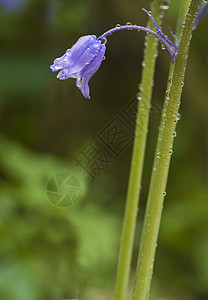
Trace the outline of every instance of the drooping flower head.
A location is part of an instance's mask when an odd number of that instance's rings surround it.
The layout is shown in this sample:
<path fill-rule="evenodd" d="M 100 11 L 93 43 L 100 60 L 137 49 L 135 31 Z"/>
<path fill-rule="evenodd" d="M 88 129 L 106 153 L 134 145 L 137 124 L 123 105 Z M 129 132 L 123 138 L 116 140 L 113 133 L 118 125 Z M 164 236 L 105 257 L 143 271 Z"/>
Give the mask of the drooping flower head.
<path fill-rule="evenodd" d="M 105 43 L 102 42 L 106 40 L 106 37 L 110 35 L 114 32 L 121 30 L 130 29 L 142 30 L 151 34 L 160 40 L 164 45 L 166 49 L 171 56 L 174 62 L 178 50 L 177 46 L 172 43 L 162 32 L 160 28 L 156 22 L 148 11 L 144 10 L 149 16 L 154 23 L 157 33 L 145 27 L 134 25 L 126 25 L 114 28 L 106 32 L 98 38 L 94 35 L 89 35 L 81 37 L 73 46 L 73 47 L 67 50 L 65 54 L 61 57 L 54 60 L 54 64 L 50 66 L 53 72 L 60 71 L 56 77 L 62 80 L 72 77 L 77 79 L 76 84 L 81 91 L 84 97 L 89 99 L 89 88 L 88 83 L 91 78 L 99 68 L 103 59 L 106 49 Z"/>
<path fill-rule="evenodd" d="M 105 44 L 94 35 L 89 35 L 81 37 L 70 49 L 69 48 L 66 52 L 62 57 L 55 59 L 54 64 L 50 67 L 53 72 L 61 70 L 56 77 L 62 80 L 72 77 L 77 79 L 76 83 L 77 87 L 81 90 L 82 93 L 85 98 L 89 98 L 89 88 L 88 83 L 91 78 L 98 69 L 103 59 L 106 49 Z"/>
<path fill-rule="evenodd" d="M 84 97 L 89 99 L 89 88 L 88 83 L 91 78 L 99 68 L 103 59 L 106 50 L 105 41 L 107 36 L 111 36 L 115 32 L 122 30 L 130 29 L 134 29 L 138 31 L 143 31 L 148 33 L 152 35 L 158 39 L 162 43 L 174 62 L 177 56 L 180 43 L 174 35 L 170 28 L 170 32 L 173 37 L 175 41 L 175 44 L 167 38 L 162 31 L 160 27 L 152 16 L 151 13 L 144 9 L 143 9 L 148 15 L 154 24 L 156 29 L 156 32 L 148 28 L 142 26 L 132 25 L 117 26 L 109 30 L 97 38 L 95 35 L 89 35 L 81 37 L 73 46 L 72 48 L 67 50 L 65 54 L 62 57 L 55 59 L 54 64 L 50 66 L 53 72 L 60 70 L 57 76 L 60 80 L 63 80 L 71 77 L 77 79 L 76 82 L 77 87 L 80 89 Z M 201 7 L 195 21 L 195 28 L 205 13 L 208 8 L 208 4 Z M 205 3 L 205 0 L 202 2 Z"/>

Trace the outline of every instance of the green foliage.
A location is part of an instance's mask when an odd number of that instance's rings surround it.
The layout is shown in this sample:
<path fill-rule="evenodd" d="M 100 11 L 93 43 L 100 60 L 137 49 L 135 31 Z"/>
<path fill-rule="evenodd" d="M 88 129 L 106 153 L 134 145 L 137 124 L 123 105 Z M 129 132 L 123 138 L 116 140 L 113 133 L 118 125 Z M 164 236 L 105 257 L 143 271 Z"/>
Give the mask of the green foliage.
<path fill-rule="evenodd" d="M 140 8 L 149 9 L 149 1 L 126 2 L 110 1 L 55 1 L 55 13 L 49 16 L 48 3 L 54 1 L 36 0 L 28 0 L 24 11 L 10 13 L 0 8 L 0 43 L 1 47 L 0 64 L 0 216 L 0 300 L 33 300 L 75 298 L 81 293 L 84 300 L 90 289 L 96 288 L 101 296 L 105 288 L 112 294 L 115 279 L 117 258 L 121 229 L 120 220 L 123 215 L 130 161 L 130 149 L 117 159 L 113 165 L 92 184 L 87 181 L 82 169 L 72 164 L 73 156 L 109 122 L 136 94 L 139 81 L 143 51 L 144 35 L 132 32 L 127 32 L 108 39 L 106 58 L 96 76 L 92 80 L 92 100 L 87 102 L 82 99 L 73 79 L 63 82 L 58 82 L 49 67 L 54 58 L 64 53 L 82 34 L 99 34 L 117 24 L 124 24 L 129 21 L 139 25 L 146 25 L 147 18 Z M 207 80 L 208 76 L 207 59 L 208 40 L 206 39 L 207 25 L 205 17 L 193 35 L 181 109 L 181 119 L 178 125 L 164 210 L 154 275 L 155 293 L 167 298 L 185 299 L 188 297 L 195 300 L 208 299 L 207 282 L 208 273 L 207 258 L 208 215 L 207 208 L 207 130 L 208 126 L 207 93 Z M 76 174 L 82 186 L 82 193 L 77 204 L 64 210 L 51 204 L 46 195 L 46 187 L 50 178 L 56 174 L 68 170 Z M 151 111 L 146 166 L 142 187 L 140 216 L 142 216 L 146 199 L 158 125 L 160 117 L 158 112 Z M 153 105 L 162 108 L 166 84 L 166 78 L 170 61 L 168 55 L 159 48 L 154 88 Z M 163 23 L 164 32 L 168 33 L 168 24 L 175 33 L 175 24 L 180 0 L 172 1 Z M 138 250 L 136 246 L 134 250 L 136 257 Z M 98 293 L 95 299 L 99 299 Z"/>
<path fill-rule="evenodd" d="M 6 139 L 1 136 L 1 144 L 0 157 L 2 174 L 0 184 L 1 191 L 0 200 L 0 208 L 1 212 L 0 221 L 0 238 L 1 242 L 0 257 L 0 293 L 5 300 L 34 299 L 60 299 L 73 296 L 77 296 L 82 285 L 87 286 L 93 285 L 102 286 L 105 280 L 109 286 L 107 278 L 111 274 L 115 259 L 115 252 L 118 241 L 117 223 L 114 217 L 97 208 L 96 202 L 83 208 L 79 203 L 73 207 L 62 209 L 51 204 L 46 195 L 46 185 L 48 180 L 58 170 L 64 169 L 64 164 L 50 156 L 33 153 L 19 145 Z M 85 192 L 85 176 L 79 176 L 82 188 L 81 203 Z M 73 172 L 73 166 L 69 169 Z"/>

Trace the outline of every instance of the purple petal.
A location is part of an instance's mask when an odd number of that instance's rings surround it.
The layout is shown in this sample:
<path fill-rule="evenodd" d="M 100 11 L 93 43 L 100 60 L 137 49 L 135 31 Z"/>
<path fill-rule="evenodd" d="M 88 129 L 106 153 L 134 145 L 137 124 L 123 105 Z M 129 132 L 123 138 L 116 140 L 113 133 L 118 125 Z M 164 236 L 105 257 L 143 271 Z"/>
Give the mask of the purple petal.
<path fill-rule="evenodd" d="M 171 29 L 171 27 L 169 27 L 170 32 L 175 41 L 175 42 L 178 47 L 180 46 L 180 42 L 177 38 L 173 33 Z"/>
<path fill-rule="evenodd" d="M 59 58 L 58 58 L 54 60 L 54 64 L 49 67 L 51 68 L 53 72 L 55 72 L 65 67 L 67 67 L 67 53 L 64 54 L 64 55 Z"/>
<path fill-rule="evenodd" d="M 74 45 L 71 49 L 68 49 L 64 55 L 54 60 L 54 64 L 50 66 L 53 72 L 60 70 L 57 76 L 61 81 L 70 77 L 77 78 L 76 85 L 81 91 L 85 98 L 89 98 L 89 88 L 88 83 L 90 79 L 98 69 L 103 59 L 105 53 L 106 47 L 95 35 L 89 35 L 80 38 Z"/>
<path fill-rule="evenodd" d="M 195 28 L 199 25 L 198 24 L 205 14 L 208 8 L 208 4 L 207 3 L 204 7 L 203 2 L 196 17 L 195 22 L 193 28 L 193 29 L 197 29 Z"/>
<path fill-rule="evenodd" d="M 52 69 L 53 73 L 54 72 L 63 68 L 69 67 L 73 66 L 76 61 L 75 60 L 79 59 L 80 56 L 93 41 L 96 40 L 96 36 L 94 35 L 88 35 L 78 39 L 78 41 L 71 47 L 73 48 L 68 49 L 64 55 L 54 60 L 54 64 L 49 67 Z"/>
<path fill-rule="evenodd" d="M 77 86 L 81 89 L 82 93 L 85 98 L 89 98 L 89 88 L 88 83 L 92 76 L 96 73 L 99 68 L 101 64 L 106 50 L 106 46 L 105 45 L 100 43 L 100 40 L 99 42 L 99 51 L 98 55 L 94 57 L 94 58 L 89 65 L 86 65 L 81 72 L 81 79 L 82 77 L 81 84 L 80 83 L 80 79 L 79 81 L 77 77 Z"/>
<path fill-rule="evenodd" d="M 152 18 L 151 12 L 149 12 L 145 9 L 143 7 L 143 11 L 145 11 L 148 15 L 154 24 L 158 35 L 158 39 L 162 42 L 165 47 L 167 51 L 170 55 L 171 56 L 173 61 L 175 60 L 177 53 L 178 49 L 179 48 L 167 38 L 163 33 L 161 29 L 153 17 Z"/>
<path fill-rule="evenodd" d="M 98 55 L 100 48 L 101 42 L 97 40 L 96 36 L 93 36 L 93 41 L 92 41 L 85 45 L 85 47 L 82 51 L 76 51 L 76 55 L 73 50 L 74 49 L 72 49 L 70 57 L 71 61 L 72 64 L 69 64 L 68 67 L 70 68 L 70 72 L 73 76 L 73 74 L 77 74 L 86 66 L 90 65 L 91 61 Z"/>
<path fill-rule="evenodd" d="M 88 82 L 89 82 L 88 78 L 84 77 L 83 76 L 81 83 L 81 91 L 84 97 L 88 99 L 90 98 L 89 93 L 89 87 Z"/>
<path fill-rule="evenodd" d="M 71 77 L 71 74 L 68 68 L 64 68 L 58 73 L 57 78 L 61 80 L 64 80 Z"/>
<path fill-rule="evenodd" d="M 98 39 L 97 38 L 95 35 L 87 35 L 78 39 L 76 43 L 69 49 L 66 51 L 68 55 L 68 57 L 71 61 L 71 58 L 75 56 L 78 57 L 83 53 L 88 45 Z"/>
<path fill-rule="evenodd" d="M 97 39 L 95 35 L 86 35 L 88 36 L 81 37 L 74 45 L 71 49 L 68 49 L 64 55 L 54 60 L 54 64 L 50 66 L 53 72 L 63 69 L 59 73 L 57 77 L 58 78 L 62 80 L 66 79 L 70 77 L 75 77 L 76 79 L 77 74 L 81 71 L 86 64 L 90 64 L 91 60 L 98 54 L 100 43 Z"/>

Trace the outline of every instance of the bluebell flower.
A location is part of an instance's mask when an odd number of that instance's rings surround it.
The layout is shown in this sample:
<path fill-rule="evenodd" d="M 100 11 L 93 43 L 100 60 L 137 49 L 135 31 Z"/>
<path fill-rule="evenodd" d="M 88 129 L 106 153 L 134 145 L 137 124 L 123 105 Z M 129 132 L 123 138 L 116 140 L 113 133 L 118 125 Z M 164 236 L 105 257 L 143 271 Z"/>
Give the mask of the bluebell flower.
<path fill-rule="evenodd" d="M 198 12 L 196 16 L 195 22 L 193 28 L 193 29 L 197 29 L 195 28 L 199 25 L 198 24 L 205 14 L 208 9 L 208 3 L 207 3 L 208 1 L 203 1 Z"/>
<path fill-rule="evenodd" d="M 84 97 L 89 99 L 89 88 L 88 83 L 91 78 L 99 68 L 104 56 L 106 49 L 106 45 L 94 35 L 88 35 L 82 37 L 74 44 L 72 48 L 67 50 L 65 54 L 62 57 L 55 59 L 54 64 L 50 66 L 53 72 L 61 70 L 56 77 L 62 80 L 72 77 L 77 79 L 76 82 L 77 87 L 80 89 Z"/>
<path fill-rule="evenodd" d="M 161 29 L 157 23 L 152 16 L 151 13 L 143 9 L 146 12 L 153 22 L 156 28 L 156 32 L 148 28 L 142 26 L 132 25 L 117 26 L 109 30 L 99 37 L 98 38 L 94 35 L 89 35 L 81 37 L 74 45 L 70 50 L 69 48 L 62 57 L 55 59 L 54 64 L 50 66 L 53 72 L 60 71 L 56 77 L 62 80 L 72 77 L 77 79 L 76 84 L 82 93 L 85 98 L 89 98 L 89 88 L 88 83 L 91 78 L 99 68 L 104 57 L 106 49 L 105 43 L 106 37 L 111 35 L 115 32 L 122 30 L 130 29 L 134 29 L 139 31 L 143 31 L 148 33 L 160 40 L 171 57 L 173 62 L 174 62 L 178 52 L 179 41 L 176 39 L 171 30 L 171 33 L 175 40 L 176 45 L 167 38 L 163 33 Z"/>

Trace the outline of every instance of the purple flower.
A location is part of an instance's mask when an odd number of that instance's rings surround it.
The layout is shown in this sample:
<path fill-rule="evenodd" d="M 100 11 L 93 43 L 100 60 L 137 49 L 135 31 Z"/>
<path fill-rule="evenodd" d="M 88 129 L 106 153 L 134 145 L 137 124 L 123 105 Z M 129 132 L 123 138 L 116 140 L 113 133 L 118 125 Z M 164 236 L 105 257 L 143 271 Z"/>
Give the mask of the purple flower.
<path fill-rule="evenodd" d="M 94 35 L 88 35 L 82 37 L 74 44 L 72 48 L 68 49 L 62 57 L 55 59 L 54 64 L 50 66 L 53 72 L 61 70 L 56 77 L 62 80 L 72 77 L 77 79 L 76 82 L 77 87 L 80 89 L 84 97 L 90 99 L 89 92 L 89 88 L 88 83 L 91 78 L 99 68 L 105 54 L 106 48 L 105 44 Z"/>
<path fill-rule="evenodd" d="M 0 5 L 4 7 L 6 10 L 11 11 L 18 11 L 22 9 L 23 9 L 25 2 L 24 0 L 0 0 Z"/>
<path fill-rule="evenodd" d="M 193 29 L 197 29 L 195 28 L 199 25 L 198 24 L 205 14 L 208 8 L 208 6 L 207 1 L 203 1 L 198 12 L 196 16 L 195 22 L 193 28 Z"/>
<path fill-rule="evenodd" d="M 156 28 L 156 32 L 147 28 L 142 26 L 132 25 L 117 26 L 109 30 L 99 37 L 98 38 L 94 35 L 89 35 L 82 37 L 76 42 L 72 48 L 67 50 L 65 54 L 62 57 L 55 59 L 54 64 L 50 66 L 53 72 L 60 71 L 56 77 L 62 80 L 72 77 L 77 79 L 76 84 L 81 91 L 84 97 L 89 99 L 89 88 L 88 83 L 91 78 L 99 68 L 104 57 L 106 49 L 105 43 L 102 42 L 106 40 L 106 37 L 111 35 L 115 32 L 122 30 L 131 29 L 147 32 L 155 37 L 160 40 L 171 57 L 173 62 L 174 62 L 178 52 L 179 41 L 177 39 L 173 34 L 171 30 L 170 31 L 175 40 L 176 45 L 167 38 L 163 33 L 161 29 L 157 23 L 152 16 L 151 13 L 143 9 L 148 15 L 150 17 Z"/>

